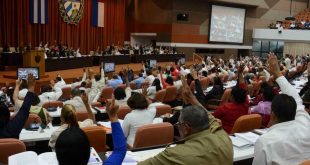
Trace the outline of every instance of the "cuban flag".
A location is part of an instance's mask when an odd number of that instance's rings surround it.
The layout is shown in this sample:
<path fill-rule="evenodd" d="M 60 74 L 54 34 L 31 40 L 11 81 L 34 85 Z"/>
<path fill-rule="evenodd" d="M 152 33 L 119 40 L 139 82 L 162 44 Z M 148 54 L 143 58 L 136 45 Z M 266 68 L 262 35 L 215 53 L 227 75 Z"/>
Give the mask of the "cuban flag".
<path fill-rule="evenodd" d="M 104 5 L 103 0 L 92 0 L 92 26 L 99 27 L 104 27 Z"/>
<path fill-rule="evenodd" d="M 30 0 L 30 21 L 31 23 L 35 23 L 46 24 L 48 21 L 48 0 Z"/>

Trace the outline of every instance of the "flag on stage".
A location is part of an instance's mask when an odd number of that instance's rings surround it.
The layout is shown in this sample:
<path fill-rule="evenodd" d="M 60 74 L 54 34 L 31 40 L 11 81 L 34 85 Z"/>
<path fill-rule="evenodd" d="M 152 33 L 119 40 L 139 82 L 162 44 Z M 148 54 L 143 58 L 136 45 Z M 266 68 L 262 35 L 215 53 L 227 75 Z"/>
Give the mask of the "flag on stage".
<path fill-rule="evenodd" d="M 30 21 L 31 23 L 35 23 L 46 24 L 48 21 L 48 0 L 30 0 Z"/>
<path fill-rule="evenodd" d="M 104 2 L 103 4 L 102 0 L 92 0 L 92 26 L 99 27 L 104 27 Z"/>

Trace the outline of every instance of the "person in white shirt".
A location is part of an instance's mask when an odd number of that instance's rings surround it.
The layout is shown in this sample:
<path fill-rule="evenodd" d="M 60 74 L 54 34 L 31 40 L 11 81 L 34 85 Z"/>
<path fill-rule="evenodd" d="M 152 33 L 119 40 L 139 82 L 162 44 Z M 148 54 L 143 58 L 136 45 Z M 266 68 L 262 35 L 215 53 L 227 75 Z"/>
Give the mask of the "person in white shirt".
<path fill-rule="evenodd" d="M 81 52 L 80 54 L 79 50 L 80 52 L 79 47 L 76 52 L 76 57 L 82 57 Z"/>
<path fill-rule="evenodd" d="M 284 63 L 285 61 L 286 68 L 289 69 L 291 68 L 291 61 L 288 54 L 287 53 Z"/>
<path fill-rule="evenodd" d="M 149 85 L 152 85 L 154 80 L 155 80 L 155 76 L 152 74 L 152 70 L 151 69 L 147 69 L 146 73 L 147 77 L 145 78 L 145 82 L 148 82 Z"/>
<path fill-rule="evenodd" d="M 57 75 L 55 82 L 55 83 L 54 87 L 58 88 L 62 88 L 66 86 L 66 84 L 62 77 L 59 75 Z M 51 81 L 53 81 L 52 79 Z"/>
<path fill-rule="evenodd" d="M 84 69 L 83 67 L 83 76 L 81 81 L 78 81 L 71 84 L 67 84 L 71 86 L 71 89 L 73 89 L 77 87 L 77 86 L 81 86 L 81 83 L 85 81 L 86 81 L 87 76 L 86 71 L 85 67 Z"/>
<path fill-rule="evenodd" d="M 279 23 L 278 21 L 275 26 L 278 30 L 279 29 L 281 25 L 280 21 Z"/>
<path fill-rule="evenodd" d="M 292 29 L 296 28 L 296 23 L 294 22 L 293 21 L 290 25 L 291 30 Z"/>
<path fill-rule="evenodd" d="M 102 65 L 101 67 L 101 74 L 95 75 L 94 74 L 93 70 L 91 69 L 88 71 L 90 76 L 92 85 L 88 95 L 90 101 L 93 102 L 95 102 L 98 101 L 94 99 L 99 98 L 101 91 L 105 85 L 105 75 L 104 70 Z"/>
<path fill-rule="evenodd" d="M 261 136 L 255 143 L 255 147 L 253 165 L 289 165 L 298 164 L 310 158 L 310 116 L 305 110 L 302 100 L 296 90 L 286 79 L 282 74 L 275 54 L 271 54 L 268 61 L 270 67 L 270 71 L 274 76 L 283 93 L 274 98 L 272 102 L 271 109 L 270 124 L 271 126 L 266 133 Z M 308 64 L 308 69 L 310 69 L 310 64 Z"/>
<path fill-rule="evenodd" d="M 270 77 L 270 73 L 264 68 L 263 70 L 265 73 L 266 77 L 266 81 L 269 81 Z"/>
<path fill-rule="evenodd" d="M 58 137 L 63 131 L 72 126 L 74 126 L 82 128 L 86 127 L 93 126 L 96 120 L 95 119 L 94 115 L 91 110 L 90 106 L 88 102 L 88 97 L 87 95 L 83 95 L 82 98 L 83 102 L 85 105 L 88 115 L 88 119 L 85 120 L 81 122 L 77 121 L 76 113 L 76 110 L 73 105 L 69 104 L 65 104 L 62 109 L 60 118 L 61 120 L 62 125 L 56 130 L 53 132 L 49 141 L 49 146 L 54 150 Z"/>
<path fill-rule="evenodd" d="M 179 71 L 180 75 L 181 75 L 185 76 L 190 73 L 190 69 L 187 69 L 186 66 L 181 66 L 180 69 L 180 73 Z"/>
<path fill-rule="evenodd" d="M 84 105 L 83 101 L 81 97 L 81 91 L 79 89 L 75 88 L 71 90 L 71 94 L 73 98 L 70 100 L 65 101 L 64 104 L 70 104 L 74 106 L 77 112 L 78 111 L 84 111 L 86 110 L 85 103 Z"/>
<path fill-rule="evenodd" d="M 62 92 L 61 88 L 55 87 L 54 84 L 50 84 L 52 85 L 45 85 L 41 86 L 41 93 L 43 94 L 39 95 L 40 101 L 39 107 L 40 106 L 41 106 L 45 103 L 51 101 L 56 101 L 61 97 L 62 93 Z"/>
<path fill-rule="evenodd" d="M 19 87 L 18 98 L 22 100 L 24 99 L 28 91 L 28 85 L 26 80 L 22 79 L 21 82 L 20 86 Z"/>
<path fill-rule="evenodd" d="M 156 78 L 155 78 L 152 85 L 147 88 L 147 97 L 151 99 L 154 99 L 157 92 L 158 91 L 162 89 L 160 79 Z"/>
<path fill-rule="evenodd" d="M 127 106 L 127 101 L 131 94 L 131 90 L 130 87 L 128 87 L 125 89 L 124 89 L 121 87 L 117 87 L 114 91 L 113 95 L 114 94 L 116 104 L 120 106 Z"/>
<path fill-rule="evenodd" d="M 143 125 L 152 124 L 156 114 L 156 108 L 153 106 L 149 108 L 148 107 L 149 105 L 147 100 L 146 97 L 139 93 L 134 93 L 128 100 L 127 102 L 128 106 L 133 110 L 128 114 L 127 114 L 123 122 L 122 127 L 124 134 L 126 138 L 127 142 L 128 145 L 133 146 L 137 129 Z"/>

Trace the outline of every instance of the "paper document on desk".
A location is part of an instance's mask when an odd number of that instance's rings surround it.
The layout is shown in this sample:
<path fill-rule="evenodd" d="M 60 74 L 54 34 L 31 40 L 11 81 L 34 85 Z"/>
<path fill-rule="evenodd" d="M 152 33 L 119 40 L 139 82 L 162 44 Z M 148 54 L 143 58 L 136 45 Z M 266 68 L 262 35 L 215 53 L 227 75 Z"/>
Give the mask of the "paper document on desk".
<path fill-rule="evenodd" d="M 8 165 L 58 165 L 58 161 L 55 152 L 49 152 L 43 153 L 39 155 L 32 151 L 28 151 L 13 155 L 9 157 L 9 161 Z M 93 147 L 91 150 L 89 161 L 87 165 L 100 165 L 103 163 L 99 156 Z"/>
<path fill-rule="evenodd" d="M 58 165 L 58 160 L 57 162 L 56 154 L 53 152 L 41 153 L 43 154 L 37 155 L 35 152 L 31 151 L 28 151 L 13 155 L 9 157 L 9 165 Z"/>
<path fill-rule="evenodd" d="M 137 165 L 137 158 L 131 155 L 126 154 L 126 155 L 122 163 L 122 165 Z M 108 157 L 113 153 L 111 152 L 107 152 L 106 155 L 106 157 Z M 129 152 L 131 151 L 126 151 Z"/>
<path fill-rule="evenodd" d="M 255 143 L 259 137 L 260 136 L 256 134 L 251 132 L 247 132 L 245 133 L 235 133 L 234 135 L 237 137 L 247 141 L 251 143 L 251 144 L 255 144 Z"/>
<path fill-rule="evenodd" d="M 101 159 L 96 151 L 93 147 L 91 147 L 91 151 L 89 160 L 87 165 L 101 165 L 103 163 Z"/>
<path fill-rule="evenodd" d="M 128 151 L 127 150 L 126 157 L 130 157 L 136 161 L 139 162 L 143 161 L 147 159 L 155 156 L 161 152 L 165 150 L 165 148 L 156 148 L 158 149 L 154 149 L 139 151 L 136 152 Z"/>
<path fill-rule="evenodd" d="M 96 123 L 107 128 L 111 128 L 111 122 L 109 121 L 107 122 L 98 122 Z M 122 125 L 123 121 L 124 120 L 119 119 L 118 122 L 119 120 L 120 125 Z"/>
<path fill-rule="evenodd" d="M 255 129 L 253 130 L 254 132 L 260 134 L 258 135 L 262 135 L 266 133 L 267 131 L 268 133 L 268 128 L 264 128 L 266 129 Z"/>
<path fill-rule="evenodd" d="M 122 163 L 122 165 L 137 165 L 137 161 L 132 157 L 130 155 L 126 155 Z"/>
<path fill-rule="evenodd" d="M 254 145 L 252 144 L 246 140 L 243 139 L 238 137 L 233 136 L 229 136 L 232 142 L 233 146 L 237 147 L 238 148 L 246 148 L 252 146 Z"/>

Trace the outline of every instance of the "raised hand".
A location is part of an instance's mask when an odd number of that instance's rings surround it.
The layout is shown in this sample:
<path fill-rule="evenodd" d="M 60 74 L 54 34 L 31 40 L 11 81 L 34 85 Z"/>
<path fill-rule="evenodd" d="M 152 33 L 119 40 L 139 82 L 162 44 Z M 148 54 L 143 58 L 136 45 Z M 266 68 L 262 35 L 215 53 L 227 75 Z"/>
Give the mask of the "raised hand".
<path fill-rule="evenodd" d="M 84 93 L 81 97 L 84 104 L 88 104 L 89 102 L 89 101 L 88 97 L 86 93 Z"/>
<path fill-rule="evenodd" d="M 307 66 L 307 70 L 309 76 L 310 74 L 310 61 Z"/>
<path fill-rule="evenodd" d="M 129 76 L 128 75 L 128 70 L 127 69 L 123 67 L 122 70 L 125 77 Z"/>
<path fill-rule="evenodd" d="M 91 79 L 94 77 L 94 73 L 93 69 L 90 69 L 89 67 L 88 72 L 88 73 Z"/>
<path fill-rule="evenodd" d="M 146 98 L 147 96 L 147 87 L 148 89 L 147 85 L 143 85 L 145 86 L 142 86 L 142 96 L 143 94 Z"/>
<path fill-rule="evenodd" d="M 106 102 L 106 111 L 109 116 L 109 117 L 111 121 L 112 122 L 116 122 L 118 121 L 117 112 L 119 108 L 119 107 L 116 103 L 115 105 L 115 100 L 114 95 L 112 99 L 108 99 Z"/>
<path fill-rule="evenodd" d="M 22 82 L 21 79 L 17 79 L 16 82 L 16 86 L 20 87 L 18 86 L 20 86 Z"/>
<path fill-rule="evenodd" d="M 27 85 L 28 83 L 28 90 L 32 92 L 34 92 L 34 90 L 36 82 L 34 77 L 33 74 L 28 74 Z"/>
<path fill-rule="evenodd" d="M 185 104 L 189 104 L 194 105 L 202 106 L 196 98 L 195 96 L 192 92 L 189 86 L 188 85 L 186 80 L 184 76 L 182 75 L 181 74 L 182 88 L 182 93 L 181 91 L 183 101 Z"/>
<path fill-rule="evenodd" d="M 55 82 L 54 80 L 50 80 L 50 84 L 52 88 L 53 86 L 54 88 Z"/>
<path fill-rule="evenodd" d="M 191 67 L 190 73 L 191 71 L 191 74 L 194 79 L 198 79 L 198 74 L 196 70 L 192 68 Z"/>
<path fill-rule="evenodd" d="M 282 74 L 280 70 L 279 64 L 277 58 L 274 54 L 275 53 L 270 53 L 268 56 L 268 61 L 267 61 L 269 65 L 269 70 L 275 77 L 276 78 L 280 77 L 281 75 L 282 77 Z"/>
<path fill-rule="evenodd" d="M 240 64 L 240 66 L 238 68 L 238 73 L 243 73 L 245 66 L 244 64 Z"/>

